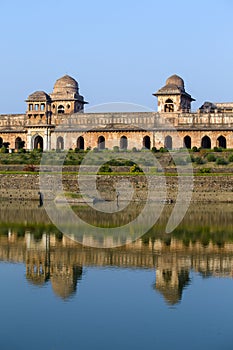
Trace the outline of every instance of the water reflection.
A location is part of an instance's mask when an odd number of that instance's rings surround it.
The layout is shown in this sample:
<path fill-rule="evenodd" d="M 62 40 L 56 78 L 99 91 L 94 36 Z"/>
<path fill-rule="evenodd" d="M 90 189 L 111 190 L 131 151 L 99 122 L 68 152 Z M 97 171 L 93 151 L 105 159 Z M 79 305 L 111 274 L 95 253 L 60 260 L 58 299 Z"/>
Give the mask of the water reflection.
<path fill-rule="evenodd" d="M 64 300 L 67 300 L 76 294 L 85 268 L 90 266 L 141 269 L 153 269 L 155 273 L 154 281 L 151 281 L 152 288 L 163 296 L 164 300 L 171 306 L 180 302 L 185 288 L 191 288 L 192 280 L 190 276 L 192 270 L 204 277 L 225 277 L 232 278 L 233 270 L 233 241 L 229 239 L 223 239 L 222 235 L 218 236 L 213 231 L 212 240 L 208 230 L 209 237 L 208 242 L 200 240 L 200 233 L 192 231 L 192 235 L 180 227 L 178 232 L 168 236 L 153 231 L 135 242 L 115 249 L 88 248 L 62 235 L 51 226 L 33 226 L 10 224 L 2 224 L 0 239 L 0 261 L 25 263 L 26 279 L 28 283 L 40 287 L 50 282 L 55 294 Z M 182 239 L 176 237 L 182 230 Z M 217 243 L 221 238 L 221 244 Z M 225 231 L 225 238 L 228 232 Z"/>

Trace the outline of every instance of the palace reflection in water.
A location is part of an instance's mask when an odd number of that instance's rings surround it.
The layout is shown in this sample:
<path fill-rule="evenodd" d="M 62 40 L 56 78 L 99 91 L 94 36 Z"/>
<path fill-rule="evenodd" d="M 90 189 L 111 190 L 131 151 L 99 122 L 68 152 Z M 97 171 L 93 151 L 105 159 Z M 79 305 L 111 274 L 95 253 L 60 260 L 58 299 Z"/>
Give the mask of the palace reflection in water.
<path fill-rule="evenodd" d="M 78 286 L 85 268 L 93 266 L 138 269 L 154 269 L 156 278 L 151 283 L 153 289 L 162 294 L 168 304 L 173 305 L 181 301 L 184 288 L 188 286 L 191 288 L 191 271 L 197 272 L 205 278 L 210 276 L 232 278 L 233 272 L 233 242 L 229 241 L 218 243 L 211 240 L 207 242 L 193 239 L 189 241 L 171 236 L 163 238 L 156 238 L 149 235 L 140 239 L 133 243 L 117 248 L 111 249 L 89 248 L 82 245 L 57 232 L 46 233 L 46 230 L 38 235 L 32 228 L 12 228 L 8 225 L 0 236 L 0 260 L 10 262 L 25 264 L 27 282 L 39 287 L 51 282 L 54 293 L 62 299 L 68 299 L 78 292 Z"/>

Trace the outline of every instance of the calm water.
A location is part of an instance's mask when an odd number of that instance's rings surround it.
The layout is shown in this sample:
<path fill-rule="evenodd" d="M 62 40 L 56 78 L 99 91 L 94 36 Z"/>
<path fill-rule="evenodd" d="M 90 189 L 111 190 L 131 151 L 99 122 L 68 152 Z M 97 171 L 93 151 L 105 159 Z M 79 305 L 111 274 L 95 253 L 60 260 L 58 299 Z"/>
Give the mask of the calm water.
<path fill-rule="evenodd" d="M 130 349 L 213 349 L 232 349 L 233 345 L 233 224 L 232 219 L 233 205 L 205 206 L 192 207 L 178 228 L 171 234 L 165 234 L 163 228 L 171 208 L 167 207 L 159 223 L 145 236 L 134 243 L 114 249 L 88 248 L 69 239 L 52 226 L 44 211 L 29 204 L 21 205 L 22 209 L 4 202 L 1 207 L 0 216 L 0 267 L 1 289 L 0 307 L 1 313 L 0 350 L 37 349 L 49 350 Z M 83 217 L 89 213 L 83 209 Z"/>

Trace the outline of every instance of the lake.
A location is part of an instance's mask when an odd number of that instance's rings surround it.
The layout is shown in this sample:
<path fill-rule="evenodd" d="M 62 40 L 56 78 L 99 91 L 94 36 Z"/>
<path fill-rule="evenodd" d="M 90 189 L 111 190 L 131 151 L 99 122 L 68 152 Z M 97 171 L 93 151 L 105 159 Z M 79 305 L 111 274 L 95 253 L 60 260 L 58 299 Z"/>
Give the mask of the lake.
<path fill-rule="evenodd" d="M 0 265 L 1 293 L 0 306 L 1 314 L 0 349 L 5 350 L 28 349 L 39 350 L 140 349 L 187 349 L 191 350 L 202 349 L 232 349 L 233 345 L 232 325 L 233 321 L 233 204 L 215 204 L 192 205 L 178 227 L 171 234 L 165 233 L 166 223 L 172 209 L 171 205 L 166 205 L 159 221 L 142 237 L 131 243 L 113 248 L 95 247 L 86 246 L 61 233 L 50 221 L 43 208 L 37 208 L 37 203 L 23 202 L 13 203 L 2 201 L 0 213 Z M 89 208 L 73 208 L 86 220 L 90 215 Z M 91 220 L 98 223 L 98 217 Z M 110 219 L 103 217 L 103 222 Z"/>

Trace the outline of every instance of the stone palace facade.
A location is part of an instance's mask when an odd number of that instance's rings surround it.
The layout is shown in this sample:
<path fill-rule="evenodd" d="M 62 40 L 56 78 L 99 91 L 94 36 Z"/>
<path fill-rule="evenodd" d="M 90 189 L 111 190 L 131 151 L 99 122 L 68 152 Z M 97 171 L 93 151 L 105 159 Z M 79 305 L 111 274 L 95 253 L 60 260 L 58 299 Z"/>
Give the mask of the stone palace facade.
<path fill-rule="evenodd" d="M 153 94 L 158 100 L 158 112 L 138 112 L 84 113 L 85 100 L 79 93 L 79 86 L 76 80 L 67 75 L 56 81 L 52 93 L 48 94 L 43 91 L 36 91 L 27 97 L 27 110 L 25 114 L 14 114 L 0 115 L 0 147 L 7 146 L 13 151 L 23 147 L 29 150 L 40 148 L 44 150 L 77 148 L 81 149 L 94 148 L 102 149 L 106 148 L 111 149 L 116 145 L 121 149 L 128 149 L 145 147 L 149 149 L 164 147 L 171 149 L 177 149 L 185 147 L 192 148 L 193 146 L 207 148 L 219 147 L 226 148 L 233 148 L 233 103 L 216 103 L 206 102 L 195 112 L 191 112 L 191 102 L 195 100 L 185 90 L 183 79 L 176 75 L 169 77 L 163 87 Z"/>

